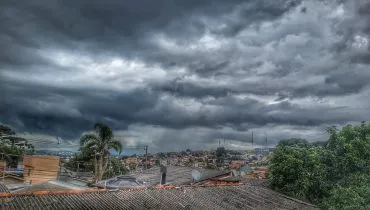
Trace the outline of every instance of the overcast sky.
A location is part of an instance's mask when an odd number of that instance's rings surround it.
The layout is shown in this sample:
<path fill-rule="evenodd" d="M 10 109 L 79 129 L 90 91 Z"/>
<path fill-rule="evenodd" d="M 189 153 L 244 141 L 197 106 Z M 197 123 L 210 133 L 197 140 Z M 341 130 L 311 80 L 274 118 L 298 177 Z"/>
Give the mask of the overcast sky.
<path fill-rule="evenodd" d="M 33 139 L 39 148 L 77 149 L 73 144 L 83 133 L 90 130 L 95 122 L 105 122 L 114 129 L 117 138 L 125 142 L 127 146 L 148 144 L 151 151 L 173 151 L 187 149 L 207 149 L 216 147 L 220 139 L 226 139 L 227 147 L 242 148 L 248 147 L 253 130 L 256 143 L 263 143 L 266 134 L 271 145 L 284 138 L 299 137 L 311 140 L 326 140 L 324 129 L 327 125 L 353 123 L 370 119 L 370 4 L 368 0 L 176 0 L 73 0 L 69 1 L 47 0 L 18 1 L 14 0 L 1 0 L 0 8 L 0 122 L 14 128 L 18 134 Z M 56 146 L 57 135 L 63 143 Z"/>

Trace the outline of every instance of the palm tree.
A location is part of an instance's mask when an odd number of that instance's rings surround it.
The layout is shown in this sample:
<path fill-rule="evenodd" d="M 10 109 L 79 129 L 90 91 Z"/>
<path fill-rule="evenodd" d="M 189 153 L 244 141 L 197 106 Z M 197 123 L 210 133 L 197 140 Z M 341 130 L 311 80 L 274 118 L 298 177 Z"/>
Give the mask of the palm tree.
<path fill-rule="evenodd" d="M 114 140 L 113 135 L 111 128 L 104 124 L 96 123 L 94 127 L 96 134 L 85 134 L 80 140 L 81 150 L 86 152 L 91 155 L 94 159 L 94 168 L 95 180 L 96 182 L 101 180 L 104 173 L 107 168 L 110 153 L 109 152 L 110 149 L 113 149 L 121 154 L 122 149 L 122 145 L 120 141 Z"/>

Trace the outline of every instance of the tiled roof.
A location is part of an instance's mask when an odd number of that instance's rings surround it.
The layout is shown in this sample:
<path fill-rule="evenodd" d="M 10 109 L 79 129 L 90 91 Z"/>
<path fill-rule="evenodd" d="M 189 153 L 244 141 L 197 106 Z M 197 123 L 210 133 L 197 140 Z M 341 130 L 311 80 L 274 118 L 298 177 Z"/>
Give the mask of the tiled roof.
<path fill-rule="evenodd" d="M 136 190 L 125 190 L 110 192 L 99 192 L 89 193 L 67 194 L 43 195 L 20 195 L 1 199 L 7 200 L 2 202 L 2 209 L 84 209 L 183 209 L 225 209 L 229 210 L 246 209 L 282 209 L 286 210 L 293 209 L 307 210 L 316 208 L 308 204 L 290 199 L 268 189 L 249 185 L 244 185 L 240 186 L 197 187 L 178 189 L 158 189 Z"/>

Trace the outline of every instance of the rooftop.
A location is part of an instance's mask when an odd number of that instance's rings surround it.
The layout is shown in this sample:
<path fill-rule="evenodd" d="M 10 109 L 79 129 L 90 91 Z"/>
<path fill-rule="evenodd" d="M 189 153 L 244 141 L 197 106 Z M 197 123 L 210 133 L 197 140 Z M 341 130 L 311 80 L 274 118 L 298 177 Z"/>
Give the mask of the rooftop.
<path fill-rule="evenodd" d="M 166 184 L 179 185 L 189 184 L 193 182 L 193 178 L 191 174 L 194 169 L 200 172 L 201 176 L 199 181 L 223 175 L 230 173 L 231 172 L 209 169 L 205 169 L 188 167 L 174 166 L 168 166 L 166 176 Z M 131 174 L 135 178 L 140 181 L 144 181 L 147 185 L 151 186 L 156 185 L 160 183 L 160 167 L 154 167 L 149 169 L 141 171 L 137 171 Z"/>
<path fill-rule="evenodd" d="M 61 194 L 33 195 L 14 195 L 6 197 L 2 196 L 2 209 L 96 209 L 192 209 L 226 209 L 230 210 L 245 209 L 285 209 L 283 210 L 296 209 L 304 210 L 317 209 L 313 206 L 287 197 L 266 188 L 246 184 L 241 186 L 194 187 L 175 189 L 162 189 L 128 190 L 97 192 Z"/>
<path fill-rule="evenodd" d="M 7 187 L 2 183 L 0 183 L 0 193 L 9 193 L 9 191 Z"/>
<path fill-rule="evenodd" d="M 46 190 L 51 191 L 69 191 L 72 189 L 58 185 L 53 184 L 53 183 L 46 182 L 44 183 L 38 184 L 30 186 L 25 187 L 21 189 L 14 191 L 13 193 L 17 194 L 26 193 L 42 191 Z"/>
<path fill-rule="evenodd" d="M 77 185 L 70 182 L 60 181 L 47 181 L 49 182 L 45 182 L 33 185 L 27 185 L 11 191 L 12 193 L 16 194 L 29 193 L 43 191 L 58 191 L 58 192 L 62 191 L 67 192 L 73 190 L 85 190 L 89 189 L 89 188 Z M 7 187 L 9 188 L 9 184 Z"/>
<path fill-rule="evenodd" d="M 110 179 L 104 180 L 103 180 L 97 183 L 97 186 L 100 187 L 105 187 L 109 189 L 115 189 L 119 188 L 120 189 L 125 188 L 138 187 L 143 186 L 143 183 L 139 182 L 135 177 L 129 176 L 118 176 Z"/>

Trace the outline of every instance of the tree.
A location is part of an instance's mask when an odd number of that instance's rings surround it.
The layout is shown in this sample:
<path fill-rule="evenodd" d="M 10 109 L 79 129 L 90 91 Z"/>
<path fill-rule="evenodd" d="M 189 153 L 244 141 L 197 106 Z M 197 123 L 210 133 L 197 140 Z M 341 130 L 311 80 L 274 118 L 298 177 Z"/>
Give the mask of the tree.
<path fill-rule="evenodd" d="M 322 149 L 318 147 L 312 147 L 308 148 L 296 145 L 292 146 L 288 146 L 284 145 L 278 145 L 270 162 L 269 169 L 269 178 L 271 183 L 271 187 L 291 196 L 312 201 L 320 198 L 324 196 L 325 188 L 324 179 L 325 175 L 325 171 L 322 165 L 321 161 L 323 153 Z"/>
<path fill-rule="evenodd" d="M 351 209 L 355 210 L 362 209 L 370 209 L 370 175 L 368 174 L 355 173 L 345 178 L 345 179 L 338 183 L 338 187 L 333 188 L 330 192 L 328 197 L 325 198 L 322 203 L 322 208 L 331 210 L 338 209 Z"/>
<path fill-rule="evenodd" d="M 109 161 L 109 154 L 110 156 L 109 150 L 112 149 L 116 151 L 120 154 L 122 150 L 122 145 L 120 141 L 114 140 L 113 132 L 108 126 L 103 124 L 97 123 L 94 127 L 96 134 L 85 134 L 80 140 L 81 151 L 85 154 L 92 158 L 94 163 L 94 167 L 95 181 L 99 181 L 102 179 L 103 175 L 107 168 Z"/>
<path fill-rule="evenodd" d="M 308 140 L 296 138 L 291 138 L 289 139 L 285 139 L 280 141 L 279 144 L 281 146 L 292 146 L 296 145 L 301 146 L 306 146 L 310 144 L 306 141 Z"/>
<path fill-rule="evenodd" d="M 75 153 L 71 159 L 65 164 L 66 168 L 73 171 L 80 171 L 78 172 L 84 171 L 82 172 L 92 171 L 94 170 L 93 163 L 92 159 L 90 158 L 92 157 L 87 154 L 82 152 L 78 152 L 80 153 Z"/>
<path fill-rule="evenodd" d="M 28 143 L 26 139 L 19 137 L 15 136 L 16 133 L 9 127 L 4 125 L 0 125 L 0 152 L 4 154 L 3 158 L 4 158 L 8 165 L 8 166 L 12 167 L 16 167 L 18 162 L 21 158 L 21 156 L 25 153 L 29 154 L 33 154 L 35 149 L 33 145 Z"/>
<path fill-rule="evenodd" d="M 4 125 L 0 125 L 0 136 L 6 136 L 15 135 L 15 132 L 9 127 Z"/>
<path fill-rule="evenodd" d="M 104 179 L 109 178 L 116 176 L 121 175 L 128 173 L 128 169 L 125 167 L 123 165 L 119 160 L 113 157 L 109 157 L 108 160 L 109 161 L 108 163 L 107 170 L 104 172 L 103 177 Z"/>
<path fill-rule="evenodd" d="M 278 144 L 269 166 L 269 177 L 272 187 L 282 192 L 302 199 L 306 199 L 318 204 L 324 209 L 370 209 L 370 124 L 363 122 L 359 126 L 346 125 L 341 130 L 333 126 L 328 128 L 329 138 L 327 142 L 311 143 L 296 141 L 285 141 Z"/>

